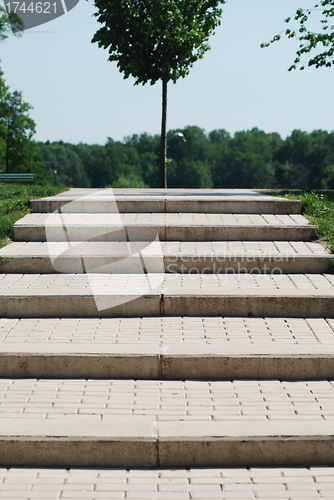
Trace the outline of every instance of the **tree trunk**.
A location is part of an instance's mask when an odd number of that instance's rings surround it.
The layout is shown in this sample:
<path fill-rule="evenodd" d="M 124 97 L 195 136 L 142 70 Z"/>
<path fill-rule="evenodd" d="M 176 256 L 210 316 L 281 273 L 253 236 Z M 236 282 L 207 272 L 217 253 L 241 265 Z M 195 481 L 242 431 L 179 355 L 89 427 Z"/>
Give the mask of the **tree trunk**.
<path fill-rule="evenodd" d="M 9 125 L 7 122 L 6 140 L 6 146 L 5 163 L 5 173 L 8 173 L 9 171 L 9 135 Z"/>
<path fill-rule="evenodd" d="M 162 80 L 162 120 L 161 133 L 160 156 L 160 188 L 167 188 L 167 80 Z"/>

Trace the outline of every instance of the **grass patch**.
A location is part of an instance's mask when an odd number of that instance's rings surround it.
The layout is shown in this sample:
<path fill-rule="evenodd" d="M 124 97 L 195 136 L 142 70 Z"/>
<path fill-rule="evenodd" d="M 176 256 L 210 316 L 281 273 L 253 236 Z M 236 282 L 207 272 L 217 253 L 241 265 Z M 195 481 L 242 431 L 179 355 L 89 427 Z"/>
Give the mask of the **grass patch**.
<path fill-rule="evenodd" d="M 303 212 L 310 222 L 318 225 L 321 235 L 321 240 L 326 241 L 331 252 L 334 253 L 334 191 L 312 192 L 296 192 L 282 191 L 281 193 L 277 193 L 277 196 L 301 200 L 303 205 Z"/>
<path fill-rule="evenodd" d="M 14 223 L 25 215 L 30 212 L 29 203 L 30 199 L 51 196 L 64 191 L 68 188 L 49 185 L 26 185 L 13 183 L 7 184 L 2 182 L 0 185 L 0 247 L 1 247 L 8 243 L 12 236 L 12 229 Z"/>

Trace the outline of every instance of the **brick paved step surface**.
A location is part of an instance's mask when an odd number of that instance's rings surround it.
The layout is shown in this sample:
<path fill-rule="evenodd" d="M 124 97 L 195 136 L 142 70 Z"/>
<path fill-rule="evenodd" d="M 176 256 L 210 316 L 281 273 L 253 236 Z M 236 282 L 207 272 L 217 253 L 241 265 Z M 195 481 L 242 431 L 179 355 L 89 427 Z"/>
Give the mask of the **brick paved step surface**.
<path fill-rule="evenodd" d="M 167 213 L 128 213 L 118 214 L 80 213 L 48 214 L 34 213 L 26 216 L 14 224 L 14 240 L 19 241 L 114 241 L 141 241 L 151 242 L 158 238 L 164 241 L 198 241 L 245 240 L 256 241 L 260 240 L 309 241 L 317 237 L 317 228 L 309 223 L 302 215 L 243 214 Z"/>
<path fill-rule="evenodd" d="M 239 272 L 268 273 L 274 272 L 295 273 L 325 273 L 330 271 L 333 255 L 326 252 L 322 245 L 315 243 L 293 242 L 226 242 L 155 242 L 148 244 L 144 242 L 73 242 L 69 243 L 65 242 L 13 242 L 0 250 L 1 271 L 5 273 L 81 273 L 85 272 L 120 273 L 142 273 L 144 264 L 148 272 L 191 273 L 212 273 Z"/>
<path fill-rule="evenodd" d="M 165 469 L 150 470 L 102 469 L 34 469 L 22 468 L 0 469 L 0 494 L 2 499 L 39 500 L 58 500 L 59 498 L 95 500 L 104 499 L 131 500 L 145 500 L 149 498 L 156 500 L 176 499 L 183 500 L 206 500 L 211 499 L 222 500 L 260 498 L 265 499 L 274 498 L 282 500 L 296 500 L 302 498 L 333 498 L 334 484 L 334 467 L 322 467 L 254 468 L 249 469 L 241 468 L 230 468 L 177 470 Z"/>
<path fill-rule="evenodd" d="M 112 467 L 174 467 L 285 466 L 334 464 L 334 440 L 333 431 L 334 409 L 334 382 L 330 381 L 225 381 L 218 382 L 127 380 L 63 380 L 1 379 L 0 384 L 1 409 L 0 416 L 0 462 L 1 466 Z"/>
<path fill-rule="evenodd" d="M 31 206 L 34 212 L 52 212 L 58 210 L 71 213 L 80 212 L 103 212 L 107 213 L 118 212 L 145 212 L 194 213 L 198 212 L 213 213 L 266 213 L 295 214 L 301 212 L 301 202 L 296 200 L 290 200 L 282 198 L 277 198 L 247 190 L 170 190 L 166 191 L 156 190 L 139 190 L 132 191 L 123 189 L 92 189 L 88 190 L 70 189 L 72 190 L 52 197 L 31 201 Z"/>
<path fill-rule="evenodd" d="M 158 273 L 149 275 L 119 274 L 51 274 L 47 275 L 31 274 L 0 274 L 0 314 L 4 317 L 46 317 L 161 316 L 219 316 L 328 317 L 333 317 L 334 275 L 325 274 L 293 275 L 210 274 L 195 275 L 189 274 L 163 274 Z"/>
<path fill-rule="evenodd" d="M 268 318 L 175 318 L 41 319 L 0 319 L 0 377 L 125 378 L 162 379 L 230 379 L 234 378 L 293 379 L 307 379 L 334 378 L 334 319 Z"/>

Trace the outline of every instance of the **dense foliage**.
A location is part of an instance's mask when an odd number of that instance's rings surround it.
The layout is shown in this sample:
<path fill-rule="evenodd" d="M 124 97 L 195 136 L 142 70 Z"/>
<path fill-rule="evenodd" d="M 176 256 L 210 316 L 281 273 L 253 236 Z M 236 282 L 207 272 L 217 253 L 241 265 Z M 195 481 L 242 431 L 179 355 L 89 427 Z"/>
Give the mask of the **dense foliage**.
<path fill-rule="evenodd" d="M 208 135 L 200 127 L 189 126 L 182 130 L 186 143 L 175 134 L 175 130 L 170 131 L 168 145 L 169 187 L 220 188 L 282 188 L 319 189 L 334 188 L 334 133 L 318 130 L 309 133 L 298 130 L 293 131 L 285 140 L 277 133 L 266 133 L 255 128 L 248 131 L 241 131 L 231 135 L 224 129 L 211 131 Z M 49 181 L 68 186 L 97 187 L 159 187 L 159 136 L 145 134 L 129 136 L 121 142 L 109 139 L 105 145 L 70 144 L 62 142 L 54 142 L 38 143 L 41 156 L 41 165 Z"/>
<path fill-rule="evenodd" d="M 176 82 L 180 77 L 185 77 L 193 63 L 203 56 L 209 48 L 207 40 L 219 23 L 222 11 L 219 6 L 225 0 L 180 0 L 176 2 L 172 0 L 144 0 L 139 2 L 132 0 L 95 0 L 97 21 L 103 25 L 94 36 L 93 42 L 97 42 L 99 46 L 108 50 L 110 61 L 115 61 L 126 79 L 131 75 L 135 78 L 137 84 L 149 82 L 153 84 L 160 80 Z"/>

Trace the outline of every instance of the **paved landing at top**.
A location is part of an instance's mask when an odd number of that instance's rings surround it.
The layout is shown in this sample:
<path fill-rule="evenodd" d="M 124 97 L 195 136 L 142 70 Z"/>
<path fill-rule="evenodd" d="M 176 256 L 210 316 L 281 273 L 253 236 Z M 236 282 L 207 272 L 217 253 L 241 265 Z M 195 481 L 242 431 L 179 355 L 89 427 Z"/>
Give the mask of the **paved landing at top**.
<path fill-rule="evenodd" d="M 191 189 L 101 189 L 75 188 L 52 197 L 32 201 L 31 206 L 35 212 L 51 212 L 60 209 L 64 212 L 142 212 L 146 213 L 153 212 L 185 212 L 228 213 L 274 213 L 295 214 L 301 212 L 301 202 L 294 200 L 274 197 L 245 189 L 203 189 L 199 190 Z"/>
<path fill-rule="evenodd" d="M 135 197 L 140 196 L 168 197 L 171 196 L 193 196 L 197 197 L 206 196 L 222 196 L 235 199 L 236 198 L 254 197 L 265 199 L 273 199 L 270 195 L 259 193 L 253 190 L 247 189 L 206 189 L 170 188 L 166 189 L 158 188 L 96 188 L 70 188 L 72 189 L 55 196 L 62 196 L 75 198 L 88 195 L 119 196 L 131 196 Z"/>

